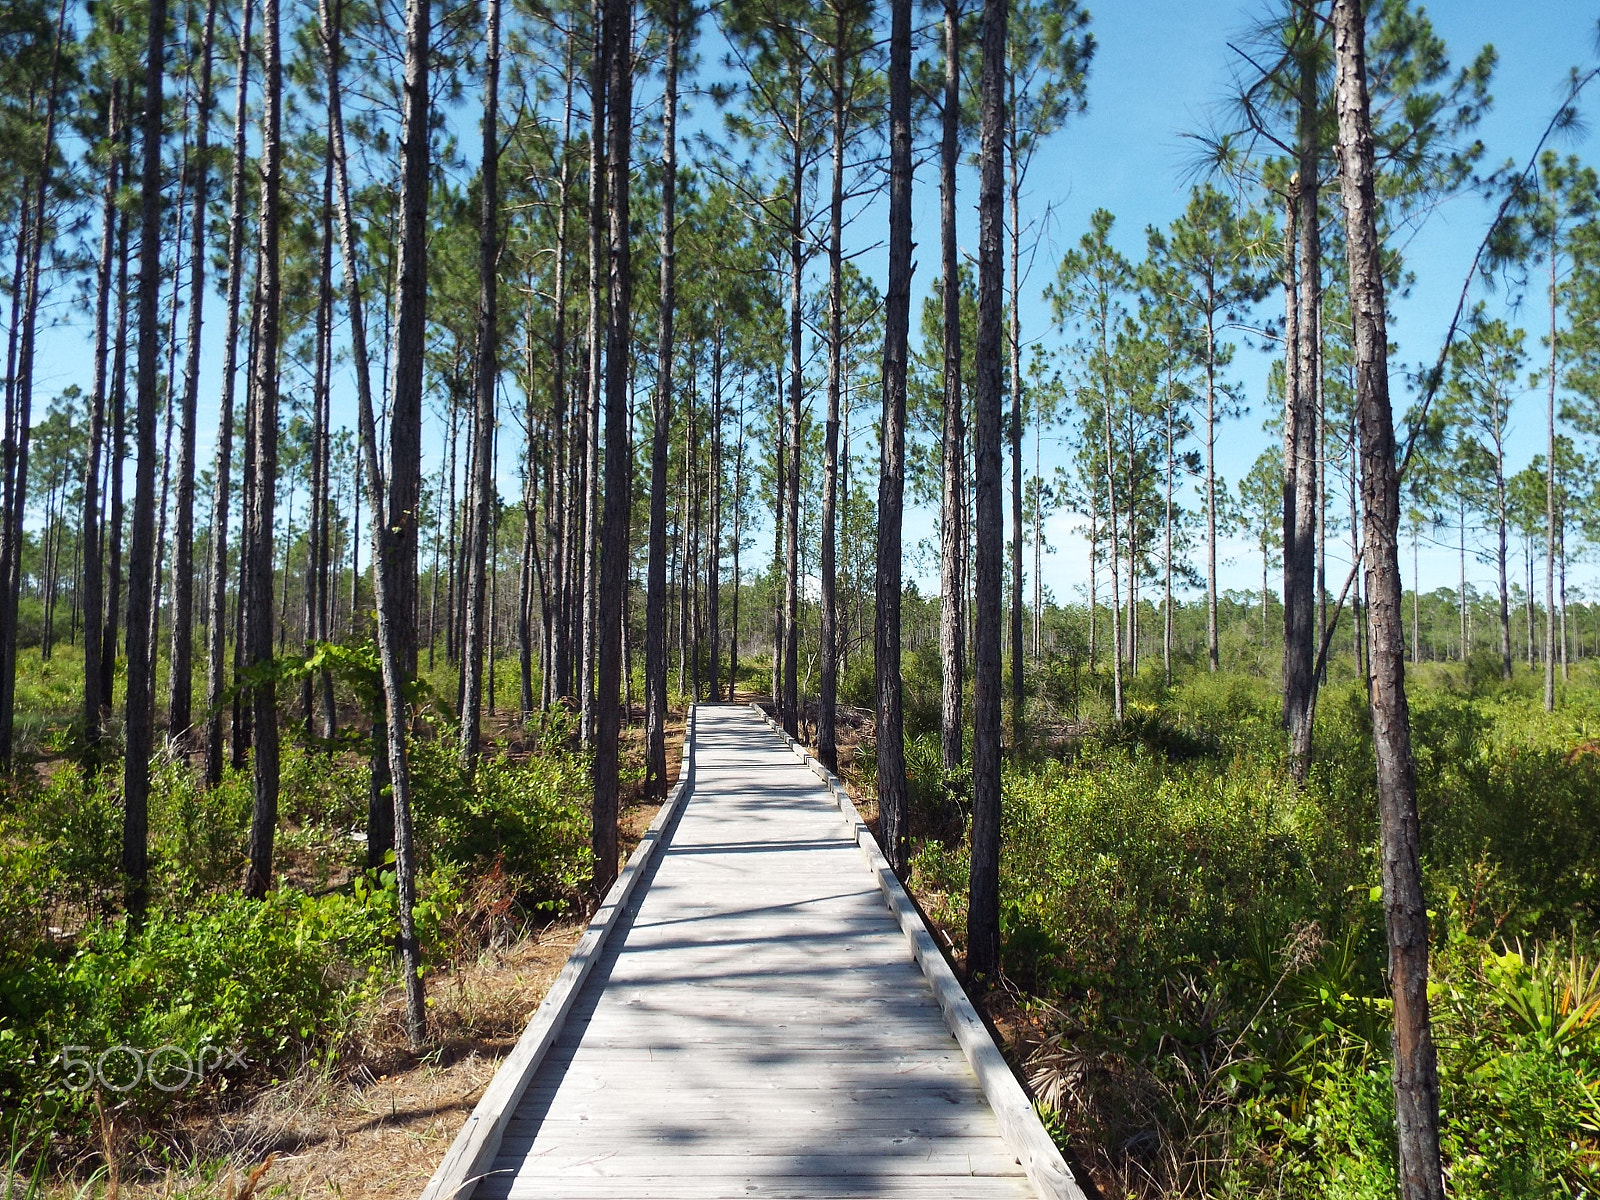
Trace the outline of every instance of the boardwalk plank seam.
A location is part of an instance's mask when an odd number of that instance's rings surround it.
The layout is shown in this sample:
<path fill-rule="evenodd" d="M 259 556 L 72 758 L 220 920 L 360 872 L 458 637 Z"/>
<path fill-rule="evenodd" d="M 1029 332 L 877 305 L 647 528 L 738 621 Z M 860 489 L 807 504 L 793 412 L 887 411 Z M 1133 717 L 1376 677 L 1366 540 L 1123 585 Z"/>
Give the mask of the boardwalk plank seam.
<path fill-rule="evenodd" d="M 757 704 L 750 705 L 782 737 L 793 753 L 827 786 L 846 821 L 853 826 L 856 841 L 936 997 L 951 1033 L 955 1036 L 997 1118 L 1003 1139 L 1015 1154 L 1036 1190 L 1046 1200 L 1086 1200 L 1083 1192 L 1031 1103 L 932 937 L 931 932 L 882 853 L 875 837 L 860 816 L 840 779 L 786 732 Z"/>
<path fill-rule="evenodd" d="M 614 929 L 620 924 L 639 879 L 643 877 L 693 788 L 696 708 L 692 705 L 686 717 L 684 745 L 679 778 L 601 905 L 534 1016 L 508 1057 L 503 1061 L 422 1194 L 421 1200 L 467 1200 L 494 1160 L 508 1124 L 541 1063 L 559 1035 L 569 1013 Z"/>

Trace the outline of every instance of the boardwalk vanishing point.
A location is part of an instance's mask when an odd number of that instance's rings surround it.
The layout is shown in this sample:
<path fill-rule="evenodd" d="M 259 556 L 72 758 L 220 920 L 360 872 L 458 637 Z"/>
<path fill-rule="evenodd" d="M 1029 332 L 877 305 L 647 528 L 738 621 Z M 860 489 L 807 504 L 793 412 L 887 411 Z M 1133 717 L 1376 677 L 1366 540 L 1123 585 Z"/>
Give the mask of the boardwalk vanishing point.
<path fill-rule="evenodd" d="M 1082 1193 L 838 782 L 751 706 L 699 705 L 690 714 L 681 778 L 516 1048 L 499 1070 L 424 1193 L 423 1200 L 793 1197 L 1082 1198 Z"/>

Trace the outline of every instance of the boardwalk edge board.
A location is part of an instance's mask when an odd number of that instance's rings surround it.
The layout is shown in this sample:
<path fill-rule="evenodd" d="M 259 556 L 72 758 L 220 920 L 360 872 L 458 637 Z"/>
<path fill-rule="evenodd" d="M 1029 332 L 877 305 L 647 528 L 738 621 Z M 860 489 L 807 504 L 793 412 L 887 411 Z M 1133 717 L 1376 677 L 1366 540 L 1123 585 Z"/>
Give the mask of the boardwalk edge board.
<path fill-rule="evenodd" d="M 686 717 L 683 751 L 679 777 L 518 1042 L 499 1068 L 421 1195 L 421 1200 L 468 1200 L 480 1180 L 488 1173 L 518 1104 L 559 1033 L 588 976 L 622 917 L 638 882 L 651 863 L 671 823 L 693 789 L 695 709 L 692 705 Z"/>
<path fill-rule="evenodd" d="M 883 855 L 875 837 L 860 816 L 841 781 L 806 748 L 788 735 L 757 703 L 750 706 L 780 735 L 799 759 L 826 785 L 844 817 L 854 827 L 855 839 L 935 995 L 950 1031 L 958 1042 L 998 1120 L 1001 1133 L 1042 1200 L 1087 1200 L 1081 1188 L 934 940 L 931 932 Z"/>

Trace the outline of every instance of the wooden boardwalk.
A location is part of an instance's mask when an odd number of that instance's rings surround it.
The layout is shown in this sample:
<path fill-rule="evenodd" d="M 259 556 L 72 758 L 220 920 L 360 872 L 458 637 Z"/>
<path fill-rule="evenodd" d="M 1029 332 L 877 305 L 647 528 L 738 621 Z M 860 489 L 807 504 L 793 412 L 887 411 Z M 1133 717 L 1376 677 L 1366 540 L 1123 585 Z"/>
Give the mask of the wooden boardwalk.
<path fill-rule="evenodd" d="M 470 1192 L 479 1200 L 610 1197 L 1019 1197 L 1036 1195 L 908 943 L 831 789 L 751 707 L 702 705 L 695 711 L 692 788 L 660 830 L 660 840 L 594 955 L 594 961 L 501 1122 L 496 1155 L 486 1145 L 474 1169 L 482 1181 L 454 1187 L 455 1200 Z M 444 1189 L 437 1175 L 429 1200 Z"/>

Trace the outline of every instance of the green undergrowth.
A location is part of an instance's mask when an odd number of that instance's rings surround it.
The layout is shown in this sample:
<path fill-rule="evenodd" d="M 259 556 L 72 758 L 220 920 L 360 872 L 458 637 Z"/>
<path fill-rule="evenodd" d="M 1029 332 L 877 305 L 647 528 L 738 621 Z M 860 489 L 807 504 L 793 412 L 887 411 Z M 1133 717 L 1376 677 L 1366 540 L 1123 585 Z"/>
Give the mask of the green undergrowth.
<path fill-rule="evenodd" d="M 1133 686 L 1126 720 L 1089 726 L 1006 768 L 1001 924 L 1014 1049 L 1063 1138 L 1092 1166 L 1105 1195 L 1394 1196 L 1393 1110 L 1374 772 L 1365 696 L 1355 684 L 1326 689 L 1319 708 L 1316 764 L 1304 786 L 1289 777 L 1274 692 L 1259 678 L 1205 675 L 1168 691 L 1143 678 Z M 1530 688 L 1482 686 L 1442 671 L 1411 689 L 1427 894 L 1433 917 L 1432 1004 L 1442 1080 L 1446 1163 L 1452 1196 L 1600 1196 L 1600 713 L 1600 692 L 1571 688 L 1553 716 Z M 967 861 L 964 840 L 948 833 L 937 744 L 926 736 L 907 751 L 915 822 L 923 831 L 912 880 L 926 907 L 959 938 L 964 928 Z"/>
<path fill-rule="evenodd" d="M 159 1131 L 183 1112 L 216 1103 L 223 1093 L 281 1078 L 313 1063 L 334 1066 L 353 1046 L 358 1014 L 381 1004 L 396 983 L 398 922 L 392 853 L 381 869 L 367 870 L 364 837 L 370 781 L 367 750 L 303 745 L 291 737 L 284 745 L 276 888 L 260 903 L 239 895 L 251 803 L 249 772 L 229 772 L 218 788 L 206 789 L 189 763 L 163 759 L 151 772 L 151 891 L 141 920 L 127 914 L 120 871 L 121 777 L 115 763 L 99 770 L 62 760 L 11 777 L 0 794 L 0 1115 L 18 1145 L 37 1146 L 47 1135 L 58 1159 L 94 1152 L 103 1111 L 160 1146 Z M 449 964 L 579 904 L 589 879 L 586 757 L 570 750 L 572 717 L 557 712 L 529 723 L 518 756 L 489 750 L 472 778 L 460 768 L 453 725 L 425 713 L 412 744 L 419 937 L 430 969 Z"/>

